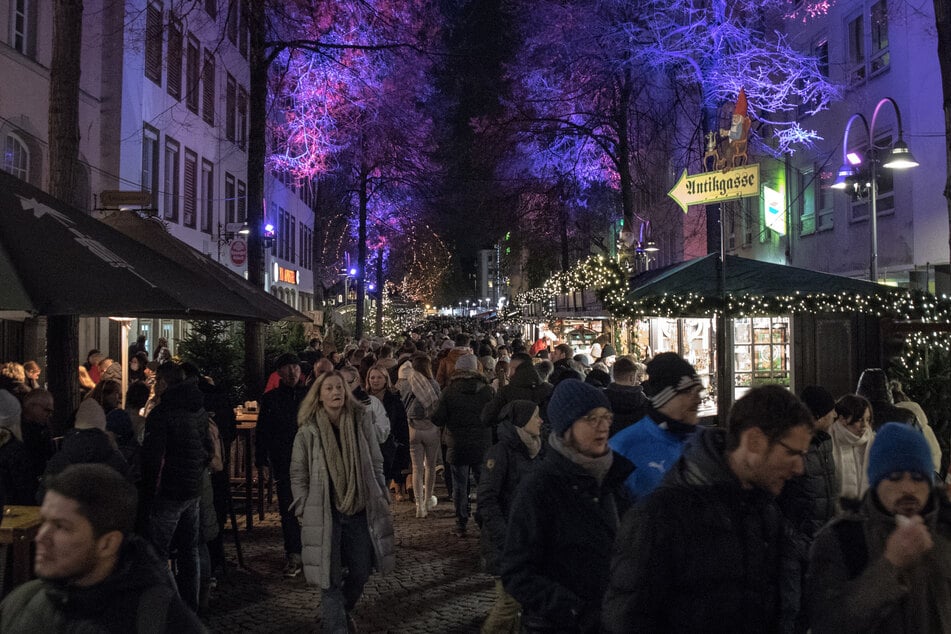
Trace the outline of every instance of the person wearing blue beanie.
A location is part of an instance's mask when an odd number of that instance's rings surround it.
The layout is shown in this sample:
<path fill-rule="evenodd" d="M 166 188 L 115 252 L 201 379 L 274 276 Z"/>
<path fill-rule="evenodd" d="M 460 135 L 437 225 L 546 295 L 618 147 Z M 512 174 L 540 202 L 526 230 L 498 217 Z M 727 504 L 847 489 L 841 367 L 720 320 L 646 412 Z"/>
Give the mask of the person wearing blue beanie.
<path fill-rule="evenodd" d="M 612 552 L 621 516 L 628 504 L 624 494 L 623 482 L 634 467 L 627 459 L 611 451 L 607 441 L 613 417 L 608 399 L 603 391 L 578 379 L 566 378 L 556 385 L 548 405 L 550 429 L 548 450 L 530 474 L 520 482 L 509 518 L 500 568 L 504 589 L 522 607 L 522 627 L 529 631 L 588 633 L 599 631 L 602 598 L 606 589 Z"/>
<path fill-rule="evenodd" d="M 808 584 L 813 594 L 806 602 L 812 609 L 810 624 L 814 633 L 846 631 L 881 632 L 947 632 L 951 626 L 951 505 L 945 492 L 933 484 L 934 467 L 928 443 L 919 430 L 905 423 L 889 422 L 879 428 L 869 453 L 868 464 L 869 489 L 863 498 L 861 508 L 834 520 L 818 534 L 811 553 Z"/>

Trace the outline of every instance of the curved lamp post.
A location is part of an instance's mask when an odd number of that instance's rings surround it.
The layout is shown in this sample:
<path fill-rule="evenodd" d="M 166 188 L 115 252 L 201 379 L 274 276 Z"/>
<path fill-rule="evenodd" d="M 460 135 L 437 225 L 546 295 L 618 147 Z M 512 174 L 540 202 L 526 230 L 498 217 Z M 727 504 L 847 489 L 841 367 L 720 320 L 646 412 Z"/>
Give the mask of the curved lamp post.
<path fill-rule="evenodd" d="M 870 281 L 877 282 L 878 278 L 877 200 L 877 168 L 879 161 L 885 168 L 896 169 L 908 169 L 919 165 L 904 140 L 900 111 L 895 100 L 889 97 L 884 97 L 877 104 L 872 116 L 871 126 L 862 114 L 856 113 L 850 116 L 844 131 L 842 150 L 842 165 L 838 170 L 836 179 L 831 188 L 844 190 L 857 175 L 857 166 L 861 164 L 861 158 L 848 152 L 848 138 L 853 123 L 857 120 L 861 121 L 865 130 L 867 143 L 870 174 L 869 182 L 871 247 L 870 260 Z M 898 128 L 898 139 L 882 160 L 877 156 L 878 150 L 886 150 L 875 145 L 875 127 L 879 113 L 886 103 L 891 104 L 895 112 Z"/>

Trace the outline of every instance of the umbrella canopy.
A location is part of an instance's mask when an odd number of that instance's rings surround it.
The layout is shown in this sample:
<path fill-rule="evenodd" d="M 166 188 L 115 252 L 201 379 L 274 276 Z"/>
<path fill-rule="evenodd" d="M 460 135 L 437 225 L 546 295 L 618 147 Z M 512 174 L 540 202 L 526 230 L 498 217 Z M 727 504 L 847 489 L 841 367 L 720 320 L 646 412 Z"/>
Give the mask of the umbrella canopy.
<path fill-rule="evenodd" d="M 224 319 L 270 321 L 287 317 L 305 318 L 288 306 L 279 314 L 269 303 L 274 298 L 257 288 L 257 302 L 236 294 L 218 279 L 197 275 L 166 256 L 8 174 L 0 172 L 0 311 L 22 311 L 33 315 L 120 316 L 134 317 L 161 316 L 190 319 Z"/>
<path fill-rule="evenodd" d="M 218 283 L 243 301 L 254 305 L 259 310 L 270 315 L 270 320 L 311 321 L 309 318 L 275 297 L 261 290 L 233 271 L 171 235 L 159 222 L 141 217 L 131 211 L 119 211 L 103 217 L 102 222 L 171 259 L 180 267 L 198 279 L 210 284 Z"/>
<path fill-rule="evenodd" d="M 719 253 L 713 254 L 653 271 L 647 271 L 631 279 L 631 288 L 625 298 L 629 304 L 641 306 L 645 310 L 662 308 L 665 314 L 706 314 L 719 309 L 724 295 L 734 299 L 771 298 L 812 295 L 839 296 L 845 293 L 862 297 L 883 296 L 893 293 L 896 289 L 875 283 L 815 271 L 728 255 L 726 259 L 726 289 L 722 288 Z M 696 299 L 691 302 L 684 302 L 691 297 Z"/>

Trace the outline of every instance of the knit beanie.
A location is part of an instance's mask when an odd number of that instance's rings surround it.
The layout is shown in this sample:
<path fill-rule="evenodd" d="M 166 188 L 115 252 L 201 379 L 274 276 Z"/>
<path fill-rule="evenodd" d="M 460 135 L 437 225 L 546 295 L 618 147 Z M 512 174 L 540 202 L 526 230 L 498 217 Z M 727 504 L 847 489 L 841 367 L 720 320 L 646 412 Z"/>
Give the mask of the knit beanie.
<path fill-rule="evenodd" d="M 275 362 L 275 369 L 279 369 L 287 365 L 300 365 L 300 359 L 295 353 L 285 352 L 279 356 Z"/>
<path fill-rule="evenodd" d="M 809 409 L 812 413 L 813 417 L 818 420 L 834 410 L 835 406 L 835 400 L 829 391 L 820 386 L 810 385 L 803 388 L 800 397 L 803 402 Z"/>
<path fill-rule="evenodd" d="M 934 466 L 927 441 L 919 431 L 911 426 L 904 423 L 888 422 L 878 430 L 870 448 L 867 468 L 869 485 L 873 489 L 890 474 L 896 472 L 904 472 L 917 473 L 927 477 L 930 482 L 933 478 Z"/>
<path fill-rule="evenodd" d="M 671 352 L 657 354 L 646 366 L 648 380 L 643 385 L 645 395 L 649 398 L 654 408 L 659 409 L 678 394 L 692 389 L 697 386 L 703 385 L 694 368 L 685 360 L 675 353 Z"/>
<path fill-rule="evenodd" d="M 106 426 L 106 417 L 103 409 L 99 403 L 91 398 L 86 398 L 77 409 L 74 426 L 77 429 L 99 429 L 105 432 Z"/>
<path fill-rule="evenodd" d="M 478 358 L 472 353 L 461 355 L 456 361 L 455 366 L 455 370 L 460 371 L 475 372 L 479 372 L 479 365 Z"/>
<path fill-rule="evenodd" d="M 559 382 L 553 392 L 547 409 L 551 430 L 555 434 L 562 436 L 573 423 L 593 410 L 599 407 L 611 409 L 610 403 L 603 391 L 580 380 L 574 379 L 566 379 Z"/>
<path fill-rule="evenodd" d="M 516 427 L 524 427 L 529 421 L 539 406 L 530 400 L 517 399 L 510 402 L 503 407 L 499 414 L 500 421 L 507 421 Z"/>

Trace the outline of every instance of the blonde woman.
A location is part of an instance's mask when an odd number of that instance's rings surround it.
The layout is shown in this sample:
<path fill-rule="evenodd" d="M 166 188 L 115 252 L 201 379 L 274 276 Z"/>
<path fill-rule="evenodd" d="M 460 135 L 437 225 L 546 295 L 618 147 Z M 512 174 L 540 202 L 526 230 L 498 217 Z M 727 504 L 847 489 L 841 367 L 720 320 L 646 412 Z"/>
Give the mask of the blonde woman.
<path fill-rule="evenodd" d="M 341 373 L 334 371 L 319 375 L 298 410 L 298 432 L 294 441 L 290 470 L 290 480 L 293 497 L 292 509 L 301 521 L 302 559 L 306 581 L 321 588 L 321 628 L 323 632 L 339 632 L 356 631 L 351 612 L 359 599 L 373 568 L 383 573 L 391 571 L 395 563 L 392 521 L 383 471 L 383 462 L 371 417 L 362 405 L 354 399 Z"/>
<path fill-rule="evenodd" d="M 437 499 L 434 493 L 436 463 L 440 450 L 440 431 L 431 420 L 438 404 L 440 392 L 438 384 L 433 378 L 429 358 L 423 353 L 416 353 L 409 362 L 400 366 L 399 375 L 401 379 L 398 383 L 408 420 L 410 453 L 413 472 L 412 483 L 416 506 L 416 518 L 425 518 L 430 510 L 436 506 Z"/>

